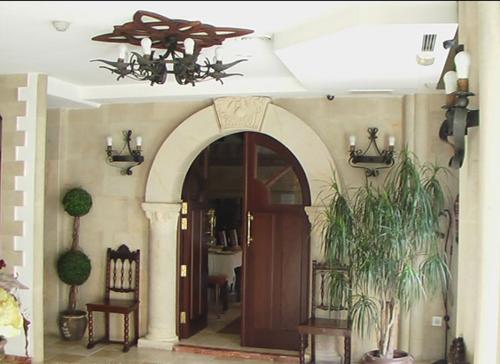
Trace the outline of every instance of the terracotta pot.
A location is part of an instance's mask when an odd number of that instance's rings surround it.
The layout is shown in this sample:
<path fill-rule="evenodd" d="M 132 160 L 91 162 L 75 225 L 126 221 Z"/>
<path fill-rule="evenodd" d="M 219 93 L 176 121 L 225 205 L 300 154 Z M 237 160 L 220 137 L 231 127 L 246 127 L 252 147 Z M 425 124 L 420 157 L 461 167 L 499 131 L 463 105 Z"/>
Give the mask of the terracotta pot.
<path fill-rule="evenodd" d="M 87 315 L 85 311 L 76 311 L 72 312 L 64 311 L 59 314 L 59 328 L 61 335 L 65 340 L 69 340 L 73 341 L 82 339 L 86 329 L 87 325 Z"/>
<path fill-rule="evenodd" d="M 381 358 L 378 356 L 379 350 L 374 350 L 364 354 L 362 361 L 363 364 L 373 363 L 380 364 L 414 364 L 414 358 L 409 354 L 405 352 L 397 350 L 394 350 L 394 358 L 390 359 L 386 358 Z"/>

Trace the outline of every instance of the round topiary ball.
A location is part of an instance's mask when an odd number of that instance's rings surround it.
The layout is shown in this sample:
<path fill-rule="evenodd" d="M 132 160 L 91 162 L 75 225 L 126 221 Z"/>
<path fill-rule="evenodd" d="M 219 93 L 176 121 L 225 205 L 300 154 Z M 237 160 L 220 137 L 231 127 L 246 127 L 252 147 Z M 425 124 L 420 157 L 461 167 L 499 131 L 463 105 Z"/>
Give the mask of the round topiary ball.
<path fill-rule="evenodd" d="M 92 206 L 92 200 L 91 196 L 88 192 L 81 188 L 73 188 L 66 193 L 62 201 L 65 211 L 69 214 L 74 217 L 79 217 L 84 215 L 88 213 Z"/>
<path fill-rule="evenodd" d="M 88 278 L 90 274 L 91 270 L 91 263 L 89 258 L 82 252 L 78 250 L 70 250 L 60 256 L 57 263 L 57 268 L 58 274 L 61 280 L 65 283 L 69 285 L 80 285 L 84 283 Z"/>

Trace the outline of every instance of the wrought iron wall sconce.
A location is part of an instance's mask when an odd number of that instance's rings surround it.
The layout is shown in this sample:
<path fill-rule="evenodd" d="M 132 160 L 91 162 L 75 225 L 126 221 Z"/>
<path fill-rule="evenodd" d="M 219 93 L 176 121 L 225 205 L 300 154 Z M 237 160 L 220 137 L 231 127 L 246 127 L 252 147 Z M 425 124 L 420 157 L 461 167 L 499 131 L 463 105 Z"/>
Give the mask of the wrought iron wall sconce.
<path fill-rule="evenodd" d="M 123 132 L 124 138 L 124 144 L 121 150 L 117 151 L 112 149 L 112 137 L 108 136 L 107 138 L 107 148 L 106 146 L 107 159 L 110 164 L 114 166 L 122 169 L 120 174 L 127 175 L 132 175 L 132 168 L 143 163 L 144 159 L 142 155 L 142 137 L 138 136 L 136 138 L 136 146 L 133 150 L 130 144 L 131 142 L 132 130 L 128 130 Z M 128 152 L 128 154 L 124 154 L 124 151 Z M 116 165 L 114 163 L 120 163 Z M 125 165 L 122 163 L 127 163 Z"/>
<path fill-rule="evenodd" d="M 356 150 L 356 139 L 354 135 L 349 136 L 349 153 L 350 151 L 349 163 L 353 168 L 364 168 L 366 177 L 377 176 L 380 174 L 379 170 L 391 167 L 394 163 L 394 154 L 395 136 L 389 136 L 389 145 L 388 149 L 380 150 L 376 142 L 378 130 L 378 128 L 368 128 L 369 138 L 370 142 L 367 148 L 363 151 L 360 149 Z M 367 153 L 372 147 L 375 149 L 376 155 L 367 155 Z M 379 166 L 370 166 L 373 164 L 379 164 Z"/>
<path fill-rule="evenodd" d="M 469 110 L 467 107 L 469 103 L 468 97 L 475 95 L 469 91 L 469 70 L 471 61 L 469 53 L 463 50 L 463 45 L 456 45 L 455 47 L 460 50 L 456 55 L 454 60 L 456 71 L 449 71 L 444 75 L 445 91 L 447 96 L 446 103 L 443 107 L 446 111 L 446 117 L 441 126 L 439 132 L 439 138 L 452 146 L 454 150 L 454 154 L 449 161 L 450 168 L 458 169 L 462 166 L 465 154 L 465 135 L 467 135 L 469 127 L 474 127 L 479 125 L 479 110 Z M 449 136 L 453 136 L 453 143 L 448 140 Z"/>

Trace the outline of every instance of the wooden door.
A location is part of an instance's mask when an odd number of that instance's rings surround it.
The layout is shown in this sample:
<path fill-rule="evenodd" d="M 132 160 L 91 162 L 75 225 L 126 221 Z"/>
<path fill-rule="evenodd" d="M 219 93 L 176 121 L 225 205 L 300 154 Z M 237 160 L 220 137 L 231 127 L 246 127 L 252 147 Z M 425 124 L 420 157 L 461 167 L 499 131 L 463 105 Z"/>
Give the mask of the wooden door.
<path fill-rule="evenodd" d="M 245 159 L 246 163 L 245 194 L 245 215 L 247 222 L 244 227 L 245 232 L 243 274 L 242 345 L 247 346 L 295 350 L 299 349 L 299 338 L 296 327 L 303 320 L 307 319 L 307 306 L 309 259 L 309 238 L 310 226 L 303 207 L 310 204 L 310 194 L 305 175 L 299 163 L 289 150 L 273 138 L 258 133 L 245 133 Z"/>
<path fill-rule="evenodd" d="M 207 326 L 207 316 L 208 312 L 207 299 L 208 257 L 208 240 L 207 196 L 206 192 L 207 180 L 207 150 L 197 157 L 190 168 L 185 179 L 182 193 L 183 207 L 181 211 L 179 249 L 180 254 L 178 267 L 179 287 L 179 330 L 178 334 L 180 338 L 188 338 Z"/>

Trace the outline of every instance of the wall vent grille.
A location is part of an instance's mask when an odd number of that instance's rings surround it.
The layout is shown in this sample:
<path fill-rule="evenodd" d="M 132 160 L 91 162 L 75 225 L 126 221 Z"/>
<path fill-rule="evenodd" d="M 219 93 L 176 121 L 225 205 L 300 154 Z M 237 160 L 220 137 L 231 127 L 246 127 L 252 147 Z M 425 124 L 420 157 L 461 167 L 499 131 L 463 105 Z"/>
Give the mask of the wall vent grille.
<path fill-rule="evenodd" d="M 422 45 L 421 50 L 424 52 L 432 52 L 434 51 L 437 35 L 438 34 L 424 34 L 423 37 L 422 41 Z"/>

